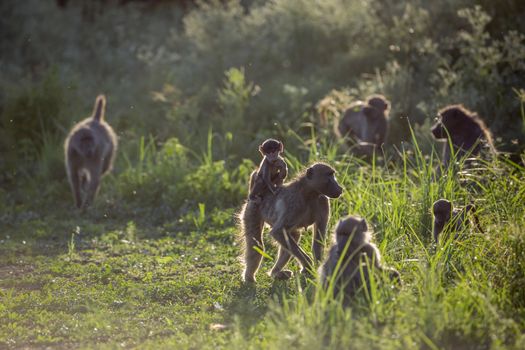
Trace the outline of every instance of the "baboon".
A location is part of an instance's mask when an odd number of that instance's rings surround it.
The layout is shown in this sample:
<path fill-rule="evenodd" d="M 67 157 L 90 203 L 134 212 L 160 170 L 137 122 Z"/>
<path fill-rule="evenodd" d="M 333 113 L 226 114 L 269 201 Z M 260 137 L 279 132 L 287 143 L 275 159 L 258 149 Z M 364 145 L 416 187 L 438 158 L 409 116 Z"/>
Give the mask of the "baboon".
<path fill-rule="evenodd" d="M 450 105 L 438 111 L 438 119 L 431 129 L 434 138 L 438 140 L 447 140 L 450 136 L 450 144 L 448 141 L 444 143 L 442 164 L 444 168 L 448 167 L 453 155 L 458 159 L 468 156 L 478 156 L 483 150 L 487 150 L 490 155 L 496 153 L 490 132 L 483 122 L 476 113 L 468 110 L 462 105 Z M 440 173 L 440 168 L 437 172 Z M 451 144 L 453 149 L 449 145 Z"/>
<path fill-rule="evenodd" d="M 388 129 L 388 117 L 390 105 L 388 100 L 383 95 L 372 95 L 367 98 L 367 102 L 358 101 L 351 105 L 345 112 L 341 120 L 335 124 L 335 133 L 340 137 L 348 137 L 354 140 L 352 142 L 357 142 L 357 146 L 353 152 L 357 155 L 371 156 L 376 150 L 382 146 L 385 141 Z"/>
<path fill-rule="evenodd" d="M 65 159 L 67 175 L 73 192 L 76 207 L 82 209 L 87 208 L 93 201 L 98 191 L 101 177 L 111 170 L 117 147 L 117 138 L 112 128 L 104 119 L 106 100 L 105 95 L 99 95 L 96 99 L 94 110 L 92 115 L 74 126 L 65 140 Z"/>
<path fill-rule="evenodd" d="M 462 230 L 467 223 L 472 223 L 471 218 L 474 225 L 481 233 L 484 233 L 479 223 L 476 211 L 476 207 L 472 204 L 469 204 L 463 208 L 453 208 L 452 203 L 445 199 L 440 199 L 434 202 L 433 207 L 434 224 L 433 225 L 433 237 L 436 244 L 439 244 L 439 237 L 447 227 L 447 231 L 452 232 L 456 232 Z"/>
<path fill-rule="evenodd" d="M 381 272 L 387 272 L 390 279 L 400 282 L 400 275 L 398 271 L 392 268 L 382 265 L 380 252 L 374 243 L 371 242 L 371 232 L 368 231 L 368 227 L 365 219 L 357 216 L 349 216 L 340 220 L 335 230 L 335 241 L 329 251 L 328 258 L 319 269 L 319 277 L 323 288 L 328 288 L 332 283 L 334 295 L 338 295 L 342 290 L 346 302 L 363 286 L 369 289 L 370 275 L 375 269 Z"/>
<path fill-rule="evenodd" d="M 344 191 L 335 178 L 335 170 L 327 164 L 321 163 L 315 163 L 291 182 L 286 184 L 275 194 L 269 193 L 263 197 L 261 202 L 257 204 L 252 201 L 246 201 L 240 214 L 240 223 L 244 240 L 244 260 L 245 268 L 243 274 L 244 281 L 255 282 L 255 275 L 262 260 L 261 250 L 264 250 L 263 239 L 263 229 L 264 223 L 268 223 L 272 228 L 270 234 L 279 244 L 278 257 L 270 273 L 271 276 L 277 279 L 289 279 L 293 272 L 283 269 L 293 255 L 298 260 L 302 267 L 301 273 L 313 272 L 313 262 L 309 255 L 298 245 L 301 228 L 306 228 L 313 224 L 314 230 L 312 248 L 315 263 L 321 262 L 326 235 L 326 229 L 330 213 L 329 198 L 338 198 Z M 251 181 L 254 182 L 253 177 L 257 175 L 253 173 Z"/>
<path fill-rule="evenodd" d="M 286 177 L 288 172 L 286 163 L 280 155 L 284 150 L 282 142 L 272 139 L 268 139 L 259 146 L 259 151 L 263 158 L 257 171 L 257 175 L 254 183 L 250 185 L 250 190 L 249 199 L 260 202 L 263 194 L 269 190 L 272 194 L 276 194 L 276 189 L 282 185 Z"/>

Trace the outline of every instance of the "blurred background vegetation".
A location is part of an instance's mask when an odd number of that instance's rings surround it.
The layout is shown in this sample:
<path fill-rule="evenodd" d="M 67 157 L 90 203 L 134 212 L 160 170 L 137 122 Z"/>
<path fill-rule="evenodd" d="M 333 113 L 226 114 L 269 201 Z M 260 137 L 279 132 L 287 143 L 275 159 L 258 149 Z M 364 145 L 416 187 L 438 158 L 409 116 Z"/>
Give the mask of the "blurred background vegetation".
<path fill-rule="evenodd" d="M 105 199 L 110 208 L 140 202 L 143 207 L 154 207 L 163 215 L 174 215 L 194 203 L 225 206 L 236 206 L 246 191 L 246 180 L 258 159 L 257 145 L 268 136 L 283 139 L 287 152 L 303 161 L 319 143 L 336 145 L 330 125 L 348 103 L 372 93 L 382 93 L 392 101 L 391 122 L 387 151 L 410 139 L 411 126 L 422 148 L 428 152 L 434 147 L 428 130 L 439 107 L 458 102 L 479 113 L 493 132 L 498 150 L 518 154 L 525 148 L 523 103 L 525 99 L 525 2 L 518 0 L 452 0 L 434 1 L 340 0 L 142 1 L 46 1 L 1 1 L 0 33 L 0 197 L 9 204 L 38 200 L 28 188 L 39 192 L 44 181 L 46 195 L 70 201 L 63 162 L 63 141 L 71 125 L 89 115 L 96 95 L 104 92 L 108 99 L 107 119 L 120 136 L 120 146 L 112 188 L 113 193 Z"/>

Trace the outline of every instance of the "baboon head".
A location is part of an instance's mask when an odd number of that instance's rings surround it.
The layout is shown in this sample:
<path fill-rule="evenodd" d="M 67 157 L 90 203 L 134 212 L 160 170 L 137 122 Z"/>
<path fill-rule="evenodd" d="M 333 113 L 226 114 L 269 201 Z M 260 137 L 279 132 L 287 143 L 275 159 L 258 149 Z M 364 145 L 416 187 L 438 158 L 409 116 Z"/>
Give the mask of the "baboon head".
<path fill-rule="evenodd" d="M 368 105 L 373 107 L 380 111 L 380 112 L 384 113 L 385 116 L 387 116 L 389 111 L 390 106 L 388 100 L 382 95 L 373 95 L 368 97 L 367 102 Z"/>
<path fill-rule="evenodd" d="M 309 167 L 306 172 L 306 180 L 309 187 L 313 189 L 320 194 L 324 195 L 330 198 L 337 198 L 343 193 L 343 188 L 340 186 L 335 177 L 335 170 L 327 164 L 321 163 L 316 163 Z"/>
<path fill-rule="evenodd" d="M 359 245 L 365 242 L 370 242 L 370 235 L 368 231 L 368 227 L 365 219 L 357 216 L 350 216 L 340 220 L 337 225 L 335 230 L 336 236 L 336 241 L 338 245 L 342 244 L 346 244 L 346 241 L 351 237 L 353 242 L 358 242 Z"/>
<path fill-rule="evenodd" d="M 284 147 L 283 143 L 277 140 L 273 139 L 266 139 L 259 147 L 259 151 L 263 157 L 267 157 L 269 161 L 274 161 L 278 158 L 279 154 L 283 152 L 284 151 Z"/>
<path fill-rule="evenodd" d="M 452 213 L 452 206 L 451 202 L 445 199 L 440 199 L 436 201 L 435 201 L 433 205 L 433 210 L 434 220 L 435 224 L 440 226 L 441 228 L 450 220 Z"/>
<path fill-rule="evenodd" d="M 451 202 L 445 199 L 440 199 L 435 201 L 433 205 L 433 210 L 434 222 L 433 233 L 435 241 L 437 244 L 439 236 L 443 231 L 448 222 L 452 219 L 453 207 Z"/>

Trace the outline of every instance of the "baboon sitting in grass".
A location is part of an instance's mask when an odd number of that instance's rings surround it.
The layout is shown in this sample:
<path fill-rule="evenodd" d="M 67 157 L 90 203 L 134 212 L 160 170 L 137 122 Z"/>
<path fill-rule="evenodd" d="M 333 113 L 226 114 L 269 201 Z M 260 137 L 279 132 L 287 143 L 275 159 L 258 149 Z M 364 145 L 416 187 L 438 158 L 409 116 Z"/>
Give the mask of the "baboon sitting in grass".
<path fill-rule="evenodd" d="M 344 292 L 343 300 L 347 302 L 363 287 L 370 289 L 370 276 L 374 270 L 387 273 L 390 279 L 400 282 L 400 276 L 398 271 L 392 268 L 382 265 L 380 252 L 374 243 L 371 242 L 371 234 L 368 230 L 367 224 L 365 220 L 357 216 L 349 216 L 339 221 L 335 231 L 335 241 L 330 249 L 328 257 L 319 270 L 319 276 L 321 285 L 326 289 L 333 288 L 334 295 Z"/>
<path fill-rule="evenodd" d="M 490 155 L 496 154 L 490 131 L 476 113 L 468 110 L 462 105 L 450 105 L 438 111 L 438 119 L 431 129 L 434 138 L 438 140 L 446 140 L 443 149 L 442 164 L 443 168 L 447 168 L 450 164 L 451 160 L 454 155 L 456 160 L 466 157 L 476 157 L 482 153 Z M 438 175 L 442 172 L 438 169 Z"/>
<path fill-rule="evenodd" d="M 279 244 L 278 257 L 271 271 L 271 276 L 277 279 L 287 279 L 292 276 L 292 272 L 284 269 L 292 255 L 298 260 L 302 267 L 302 272 L 313 271 L 313 262 L 309 255 L 298 245 L 301 228 L 305 228 L 313 224 L 314 228 L 313 241 L 313 254 L 316 262 L 321 261 L 326 235 L 326 229 L 330 213 L 329 198 L 337 198 L 341 195 L 343 190 L 335 178 L 335 170 L 327 164 L 315 163 L 291 182 L 286 184 L 275 194 L 269 193 L 263 197 L 260 203 L 249 201 L 244 205 L 240 215 L 240 223 L 244 240 L 244 260 L 245 268 L 243 274 L 243 279 L 248 282 L 255 282 L 255 275 L 263 258 L 260 252 L 264 250 L 263 239 L 263 227 L 266 222 L 272 227 L 270 234 Z M 250 182 L 254 181 L 255 172 Z"/>
<path fill-rule="evenodd" d="M 345 112 L 343 116 L 334 126 L 336 135 L 340 137 L 346 137 L 352 140 L 350 144 L 357 143 L 353 149 L 353 153 L 359 156 L 371 156 L 384 144 L 388 129 L 388 117 L 390 106 L 389 102 L 383 95 L 373 95 L 368 97 L 366 103 L 359 101 L 352 104 Z"/>
<path fill-rule="evenodd" d="M 99 95 L 96 100 L 94 110 L 91 116 L 75 125 L 70 132 L 65 141 L 65 159 L 67 175 L 73 192 L 76 207 L 82 209 L 87 208 L 93 201 L 98 191 L 101 177 L 111 170 L 117 147 L 117 138 L 112 128 L 104 119 L 106 99 L 104 95 Z"/>
<path fill-rule="evenodd" d="M 445 199 L 439 199 L 433 203 L 433 214 L 434 218 L 433 229 L 433 237 L 436 244 L 439 243 L 439 238 L 443 233 L 456 232 L 461 231 L 468 224 L 472 224 L 482 233 L 484 233 L 479 223 L 479 220 L 476 212 L 476 208 L 473 204 L 469 204 L 463 208 L 454 208 L 451 202 Z"/>

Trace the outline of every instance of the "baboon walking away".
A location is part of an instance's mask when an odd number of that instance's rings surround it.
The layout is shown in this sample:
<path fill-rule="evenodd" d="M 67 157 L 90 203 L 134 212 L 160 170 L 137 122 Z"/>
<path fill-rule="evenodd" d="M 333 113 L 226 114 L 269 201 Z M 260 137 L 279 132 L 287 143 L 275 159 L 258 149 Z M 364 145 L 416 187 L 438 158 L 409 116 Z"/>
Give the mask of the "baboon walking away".
<path fill-rule="evenodd" d="M 93 201 L 99 189 L 101 177 L 112 169 L 112 165 L 114 160 L 117 147 L 117 138 L 111 126 L 104 120 L 106 101 L 105 95 L 99 95 L 96 100 L 92 116 L 76 124 L 72 129 L 66 139 L 64 147 L 65 151 L 65 161 L 67 174 L 73 194 L 76 207 L 82 209 L 87 208 Z"/>
<path fill-rule="evenodd" d="M 342 194 L 343 189 L 336 180 L 334 169 L 325 163 L 315 163 L 291 182 L 286 184 L 275 194 L 267 193 L 259 204 L 249 200 L 244 206 L 240 214 L 241 226 L 244 242 L 244 262 L 245 266 L 243 277 L 245 281 L 254 282 L 256 273 L 262 260 L 262 256 L 259 251 L 264 250 L 263 237 L 263 227 L 266 222 L 272 227 L 270 234 L 279 244 L 277 259 L 271 271 L 271 276 L 277 279 L 289 279 L 292 275 L 292 271 L 284 269 L 292 255 L 298 260 L 302 267 L 302 272 L 312 271 L 314 263 L 312 259 L 298 244 L 301 234 L 300 229 L 313 225 L 314 229 L 312 246 L 314 259 L 317 263 L 321 260 L 326 237 L 326 230 L 330 212 L 329 198 L 337 198 Z"/>

